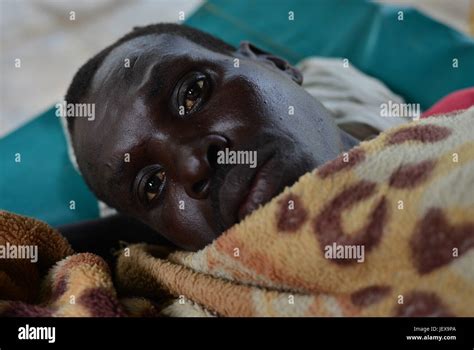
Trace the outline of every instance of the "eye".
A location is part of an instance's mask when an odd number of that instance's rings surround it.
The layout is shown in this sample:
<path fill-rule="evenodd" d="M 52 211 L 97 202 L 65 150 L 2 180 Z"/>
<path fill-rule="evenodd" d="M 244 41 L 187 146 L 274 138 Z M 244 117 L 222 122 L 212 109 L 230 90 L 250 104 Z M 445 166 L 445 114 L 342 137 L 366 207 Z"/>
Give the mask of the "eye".
<path fill-rule="evenodd" d="M 152 175 L 151 177 L 146 180 L 146 183 L 144 189 L 146 197 L 148 201 L 151 201 L 160 193 L 166 177 L 164 170 L 160 170 Z"/>
<path fill-rule="evenodd" d="M 178 103 L 180 115 L 187 114 L 195 110 L 203 101 L 207 95 L 209 90 L 209 84 L 208 80 L 206 76 L 200 73 L 194 73 L 187 76 L 184 81 L 181 85 L 178 94 Z"/>
<path fill-rule="evenodd" d="M 197 100 L 201 97 L 203 89 L 204 84 L 204 80 L 202 79 L 197 81 L 191 86 L 186 90 L 186 96 L 184 100 L 184 104 L 186 112 L 189 112 L 193 108 L 196 103 Z"/>
<path fill-rule="evenodd" d="M 152 168 L 144 171 L 144 175 L 140 177 L 138 187 L 138 193 L 141 200 L 147 204 L 151 203 L 154 199 L 158 198 L 163 190 L 166 179 L 166 174 L 164 170 L 158 167 L 154 166 Z"/>

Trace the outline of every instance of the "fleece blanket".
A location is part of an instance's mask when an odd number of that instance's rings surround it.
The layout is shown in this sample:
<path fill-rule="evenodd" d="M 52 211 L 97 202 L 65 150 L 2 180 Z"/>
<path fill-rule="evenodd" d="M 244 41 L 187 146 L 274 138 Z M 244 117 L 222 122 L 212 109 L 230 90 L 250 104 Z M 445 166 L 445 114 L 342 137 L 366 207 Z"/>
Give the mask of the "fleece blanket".
<path fill-rule="evenodd" d="M 453 115 L 432 117 L 392 129 L 302 176 L 299 181 L 198 252 L 172 251 L 168 248 L 142 244 L 125 246 L 118 252 L 114 275 L 100 257 L 88 253 L 75 254 L 64 238 L 44 223 L 7 212 L 1 212 L 0 226 L 0 314 L 4 316 L 354 316 L 474 316 L 474 142 L 474 108 Z"/>

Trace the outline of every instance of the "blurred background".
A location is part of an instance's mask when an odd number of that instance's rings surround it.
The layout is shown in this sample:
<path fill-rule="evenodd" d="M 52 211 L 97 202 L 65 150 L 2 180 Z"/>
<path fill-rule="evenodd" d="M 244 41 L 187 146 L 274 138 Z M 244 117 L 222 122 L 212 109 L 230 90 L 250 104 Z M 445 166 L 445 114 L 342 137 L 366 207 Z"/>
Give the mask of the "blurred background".
<path fill-rule="evenodd" d="M 22 125 L 62 98 L 73 75 L 80 65 L 93 55 L 135 26 L 158 22 L 179 22 L 183 14 L 187 18 L 202 4 L 203 0 L 16 0 L 0 0 L 1 28 L 1 63 L 0 138 Z M 405 5 L 410 5 L 430 16 L 464 33 L 474 33 L 474 0 L 381 0 L 382 3 Z M 21 58 L 21 69 L 15 69 L 14 64 L 16 58 Z M 71 11 L 74 11 L 75 19 L 70 21 Z"/>
<path fill-rule="evenodd" d="M 0 137 L 23 124 L 62 98 L 76 70 L 89 58 L 127 32 L 133 27 L 158 22 L 178 22 L 181 10 L 187 17 L 201 4 L 202 0 L 16 0 L 0 0 L 1 26 L 1 116 Z M 22 69 L 15 69 L 14 62 L 16 58 L 21 58 Z M 75 20 L 70 20 L 71 10 L 75 12 Z"/>

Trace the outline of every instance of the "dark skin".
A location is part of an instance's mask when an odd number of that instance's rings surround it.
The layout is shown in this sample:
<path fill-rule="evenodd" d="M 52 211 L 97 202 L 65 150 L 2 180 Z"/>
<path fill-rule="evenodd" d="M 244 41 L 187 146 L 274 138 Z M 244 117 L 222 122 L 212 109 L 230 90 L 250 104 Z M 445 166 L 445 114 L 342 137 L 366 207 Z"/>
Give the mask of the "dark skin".
<path fill-rule="evenodd" d="M 96 104 L 95 121 L 77 117 L 72 135 L 77 159 L 84 177 L 99 197 L 122 213 L 137 219 L 183 249 L 198 250 L 210 243 L 224 231 L 292 184 L 302 175 L 354 146 L 355 140 L 336 127 L 328 111 L 301 87 L 301 74 L 284 60 L 264 52 L 245 42 L 231 55 L 214 52 L 178 35 L 160 34 L 135 38 L 114 49 L 97 71 L 85 102 Z M 217 152 L 225 149 L 257 151 L 257 167 L 253 169 L 245 164 L 237 165 L 217 164 Z M 123 67 L 125 58 L 130 59 L 130 68 Z M 290 106 L 294 107 L 294 115 L 289 114 Z M 235 58 L 239 58 L 239 67 L 235 67 Z"/>

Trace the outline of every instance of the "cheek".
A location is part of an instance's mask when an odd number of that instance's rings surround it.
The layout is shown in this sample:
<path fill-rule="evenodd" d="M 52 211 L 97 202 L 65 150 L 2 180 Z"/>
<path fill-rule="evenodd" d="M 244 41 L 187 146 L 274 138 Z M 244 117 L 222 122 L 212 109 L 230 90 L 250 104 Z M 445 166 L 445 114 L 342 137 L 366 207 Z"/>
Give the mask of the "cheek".
<path fill-rule="evenodd" d="M 218 106 L 224 106 L 227 112 L 240 116 L 241 121 L 248 125 L 250 122 L 254 129 L 257 126 L 279 125 L 285 119 L 295 119 L 293 118 L 284 118 L 289 115 L 289 107 L 302 105 L 301 97 L 301 87 L 298 86 L 282 74 L 259 66 L 249 65 L 246 68 L 243 64 L 240 69 L 233 72 L 227 76 L 220 91 L 219 101 Z"/>
<path fill-rule="evenodd" d="M 210 100 L 207 111 L 209 112 L 206 118 L 210 131 L 224 134 L 232 141 L 236 141 L 243 137 L 253 140 L 261 128 L 268 124 L 267 117 L 270 114 L 268 108 L 267 101 L 262 97 L 258 87 L 244 77 L 240 75 L 234 76 L 227 80 L 215 91 Z"/>
<path fill-rule="evenodd" d="M 227 103 L 226 108 L 240 110 L 244 107 L 255 106 L 255 105 L 260 106 L 260 102 L 264 102 L 265 89 L 275 83 L 275 79 L 272 77 L 272 73 L 257 65 L 247 62 L 241 62 L 241 66 L 238 68 L 227 68 L 224 73 L 219 82 L 217 88 L 218 93 L 226 96 Z M 252 110 L 254 108 L 248 108 Z"/>
<path fill-rule="evenodd" d="M 205 202 L 201 202 L 195 201 L 187 197 L 185 193 L 179 190 L 169 190 L 165 199 L 164 206 L 155 212 L 151 213 L 149 225 L 159 233 L 175 244 L 185 249 L 195 250 L 202 247 L 213 239 L 215 235 L 212 227 L 208 224 L 209 220 L 214 220 L 209 215 L 211 212 Z"/>

